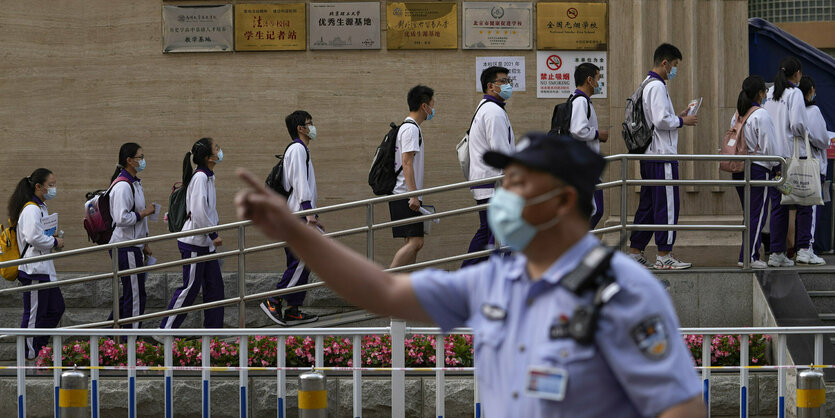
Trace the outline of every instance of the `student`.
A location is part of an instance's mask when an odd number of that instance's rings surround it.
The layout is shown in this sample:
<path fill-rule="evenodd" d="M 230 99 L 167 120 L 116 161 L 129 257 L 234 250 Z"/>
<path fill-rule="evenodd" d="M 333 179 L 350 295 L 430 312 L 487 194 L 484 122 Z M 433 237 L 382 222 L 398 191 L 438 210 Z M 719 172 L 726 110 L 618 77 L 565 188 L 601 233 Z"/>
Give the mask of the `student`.
<path fill-rule="evenodd" d="M 738 118 L 744 117 L 752 107 L 755 108 L 744 124 L 742 130 L 748 149 L 748 155 L 774 155 L 776 136 L 773 124 L 768 112 L 760 106 L 766 95 L 766 88 L 764 80 L 757 74 L 744 79 L 738 98 L 737 111 L 731 119 L 730 125 L 732 129 Z M 756 269 L 762 269 L 767 267 L 767 262 L 760 260 L 759 251 L 762 236 L 762 230 L 767 220 L 769 203 L 768 190 L 764 187 L 750 187 L 750 194 L 750 267 Z M 770 180 L 773 166 L 778 163 L 762 161 L 754 161 L 751 165 L 751 180 Z M 744 211 L 744 187 L 735 187 Z M 737 180 L 744 180 L 744 173 L 732 173 L 732 179 Z M 744 247 L 741 247 L 738 265 L 742 266 Z"/>
<path fill-rule="evenodd" d="M 8 211 L 10 226 L 16 228 L 18 246 L 23 259 L 49 254 L 53 248 L 60 249 L 64 247 L 64 241 L 51 230 L 46 230 L 42 220 L 49 215 L 45 202 L 56 197 L 56 178 L 50 170 L 40 167 L 19 181 L 8 202 Z M 58 286 L 37 290 L 23 292 L 23 311 L 21 328 L 56 328 L 65 309 L 64 299 Z M 39 283 L 57 281 L 57 274 L 52 260 L 48 260 L 19 265 L 18 278 L 22 286 L 28 286 L 34 282 Z M 42 347 L 48 343 L 49 336 L 26 337 L 25 354 L 27 359 L 34 359 Z"/>
<path fill-rule="evenodd" d="M 667 90 L 666 82 L 676 77 L 678 65 L 682 59 L 682 54 L 675 46 L 666 43 L 659 46 L 654 53 L 653 63 L 654 67 L 648 74 L 647 78 L 652 80 L 644 88 L 642 99 L 645 120 L 654 127 L 652 139 L 646 154 L 653 155 L 669 155 L 671 160 L 640 160 L 641 178 L 647 180 L 675 180 L 679 178 L 677 160 L 678 130 L 684 126 L 695 126 L 697 122 L 697 115 L 687 115 L 689 107 L 677 115 Z M 641 186 L 639 205 L 634 218 L 634 224 L 677 224 L 680 210 L 679 195 L 679 186 Z M 685 269 L 691 267 L 691 263 L 682 262 L 671 253 L 676 237 L 675 231 L 655 231 L 655 240 L 658 250 L 653 268 L 658 269 Z M 634 231 L 631 235 L 629 255 L 636 261 L 645 265 L 647 261 L 644 255 L 644 251 L 654 231 Z"/>
<path fill-rule="evenodd" d="M 148 237 L 149 232 L 146 218 L 155 212 L 155 205 L 145 208 L 145 195 L 138 174 L 146 168 L 144 152 L 139 144 L 130 142 L 123 144 L 120 148 L 116 169 L 111 179 L 112 186 L 109 195 L 110 211 L 114 228 L 109 244 Z M 119 306 L 121 319 L 127 318 L 144 314 L 146 299 L 145 283 L 146 273 L 121 276 L 122 290 Z M 145 266 L 144 257 L 153 254 L 148 244 L 117 248 L 119 270 L 134 269 Z M 132 322 L 131 328 L 140 328 L 140 322 Z M 113 318 L 112 311 L 108 320 Z"/>
<path fill-rule="evenodd" d="M 317 138 L 317 131 L 310 114 L 302 110 L 298 110 L 285 117 L 285 121 L 291 141 L 284 154 L 283 177 L 283 188 L 291 192 L 286 203 L 295 211 L 309 210 L 316 207 L 317 191 L 315 174 L 309 149 L 311 142 Z M 261 303 L 260 307 L 271 320 L 282 326 L 303 324 L 318 320 L 318 316 L 300 311 L 299 307 L 303 304 L 307 292 L 299 292 L 283 296 L 279 299 L 271 297 Z M 276 285 L 277 290 L 307 284 L 310 272 L 303 261 L 293 254 L 289 247 L 285 247 L 287 268 Z M 323 226 L 318 222 L 318 215 L 308 215 L 300 219 L 308 225 L 323 230 Z M 282 312 L 282 300 L 289 306 Z"/>
<path fill-rule="evenodd" d="M 600 83 L 600 68 L 591 63 L 583 63 L 575 68 L 574 76 L 576 89 L 572 96 L 577 96 L 572 103 L 572 111 L 569 131 L 573 138 L 585 142 L 595 152 L 600 153 L 600 143 L 608 140 L 608 130 L 599 131 L 597 115 L 589 97 L 594 94 L 602 94 Z M 603 190 L 594 190 L 593 207 L 591 218 L 591 229 L 595 228 L 602 217 L 604 211 Z"/>
<path fill-rule="evenodd" d="M 390 273 L 342 245 L 300 226 L 282 199 L 249 174 L 239 172 L 252 189 L 241 191 L 236 198 L 238 217 L 249 219 L 273 240 L 286 240 L 328 286 L 351 303 L 383 316 L 393 316 L 412 321 L 436 323 L 444 332 L 463 325 L 471 326 L 476 339 L 474 356 L 480 395 L 485 410 L 493 417 L 706 417 L 701 385 L 693 367 L 693 360 L 679 332 L 679 324 L 669 295 L 654 276 L 625 256 L 615 252 L 609 265 L 606 285 L 577 294 L 569 290 L 570 275 L 594 251 L 601 252 L 600 243 L 588 230 L 592 193 L 606 161 L 575 139 L 534 134 L 525 139 L 529 146 L 513 154 L 490 152 L 484 156 L 488 163 L 506 171 L 502 186 L 491 199 L 488 218 L 498 238 L 518 252 L 505 257 L 494 255 L 487 262 L 455 271 L 427 269 L 410 273 Z M 580 342 L 571 320 L 582 304 L 597 330 Z M 591 308 L 592 294 L 596 294 L 603 307 Z"/>
<path fill-rule="evenodd" d="M 808 125 L 803 95 L 797 86 L 802 76 L 800 61 L 794 57 L 786 57 L 780 62 L 773 86 L 768 90 L 766 100 L 763 106 L 768 112 L 773 121 L 777 139 L 774 153 L 788 159 L 793 155 L 794 137 L 799 137 L 799 142 L 803 140 Z M 775 188 L 770 188 L 769 195 L 771 202 L 770 237 L 770 252 L 768 266 L 777 267 L 793 266 L 795 262 L 786 256 L 788 227 L 789 218 L 788 213 L 789 207 L 781 204 L 781 192 Z M 797 249 L 797 261 L 806 264 L 823 265 L 823 259 L 815 255 L 811 248 L 811 237 L 809 233 L 812 221 L 812 207 L 797 207 L 796 224 L 799 229 L 795 246 Z M 772 170 L 772 178 L 781 175 L 781 168 L 778 164 Z M 800 145 L 798 155 L 802 158 L 806 157 L 805 145 Z"/>
<path fill-rule="evenodd" d="M 513 81 L 509 76 L 509 69 L 502 67 L 493 66 L 486 69 L 481 73 L 480 79 L 484 95 L 477 108 L 469 132 L 469 153 L 470 157 L 469 180 L 476 180 L 501 175 L 504 171 L 488 165 L 483 161 L 483 155 L 489 151 L 493 151 L 509 153 L 515 150 L 515 138 L 508 115 L 505 109 L 506 101 L 510 99 L 513 92 Z M 487 221 L 487 210 L 480 210 L 479 215 L 479 227 L 469 245 L 468 253 L 486 250 L 494 246 L 494 238 Z M 470 187 L 477 205 L 486 204 L 495 192 L 495 183 Z M 474 265 L 487 260 L 486 256 L 463 261 L 462 267 Z"/>
<path fill-rule="evenodd" d="M 186 189 L 186 211 L 189 215 L 185 222 L 182 230 L 186 231 L 214 226 L 218 225 L 218 214 L 216 208 L 216 196 L 214 167 L 223 160 L 223 153 L 219 145 L 211 138 L 202 138 L 193 144 L 191 152 L 186 153 L 183 163 L 183 184 Z M 204 303 L 224 299 L 224 287 L 219 263 L 216 259 L 183 266 L 183 286 L 176 289 L 168 306 L 169 310 L 192 305 L 202 286 Z M 215 232 L 178 238 L 178 246 L 183 259 L 187 259 L 214 253 L 217 246 L 222 246 L 222 238 Z M 205 328 L 222 328 L 224 307 L 205 309 L 203 322 Z M 179 314 L 163 318 L 161 328 L 179 328 L 187 314 Z M 190 158 L 197 167 L 195 172 L 192 168 Z"/>
<path fill-rule="evenodd" d="M 808 131 L 813 157 L 819 161 L 820 167 L 821 184 L 823 185 L 827 172 L 827 156 L 826 151 L 830 143 L 829 134 L 826 128 L 826 123 L 815 101 L 816 93 L 814 80 L 808 76 L 802 76 L 799 85 L 801 91 L 804 97 L 808 127 Z M 797 225 L 798 234 L 810 235 L 810 242 L 808 251 L 798 250 L 796 259 L 798 263 L 821 265 L 826 264 L 817 262 L 824 260 L 818 256 L 812 257 L 816 228 L 820 223 L 823 210 L 823 206 L 812 206 L 811 224 L 806 231 L 800 231 L 801 225 Z"/>
<path fill-rule="evenodd" d="M 421 128 L 422 123 L 433 118 L 435 114 L 434 103 L 434 90 L 426 86 L 417 85 L 408 92 L 407 101 L 410 113 L 404 120 L 398 131 L 395 148 L 395 168 L 398 173 L 393 195 L 401 194 L 422 189 L 424 185 L 424 145 Z M 396 253 L 391 264 L 391 268 L 415 263 L 417 255 L 424 243 L 424 222 L 392 227 L 393 238 L 404 238 L 404 244 Z M 389 202 L 391 221 L 401 220 L 422 215 L 419 211 L 422 204 L 420 196 L 414 196 L 407 199 L 394 200 Z"/>

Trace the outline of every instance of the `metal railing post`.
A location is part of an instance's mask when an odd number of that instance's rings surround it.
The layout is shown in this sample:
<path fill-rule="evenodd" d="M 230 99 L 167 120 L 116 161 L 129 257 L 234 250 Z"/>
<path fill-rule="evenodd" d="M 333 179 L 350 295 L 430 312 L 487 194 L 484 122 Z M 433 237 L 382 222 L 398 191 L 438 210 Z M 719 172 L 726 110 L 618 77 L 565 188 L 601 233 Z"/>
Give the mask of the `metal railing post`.
<path fill-rule="evenodd" d="M 112 296 L 113 328 L 119 328 L 120 312 L 119 297 L 120 281 L 118 271 L 119 271 L 118 258 L 118 248 L 114 248 L 111 253 L 113 276 L 112 281 Z"/>
<path fill-rule="evenodd" d="M 323 355 L 324 357 L 323 348 L 323 335 L 315 335 L 315 344 L 314 363 L 315 367 L 324 367 L 323 360 Z"/>
<path fill-rule="evenodd" d="M 63 345 L 61 336 L 53 336 L 53 359 L 54 399 L 54 413 L 56 418 L 60 416 L 59 402 L 60 382 L 61 373 L 62 369 Z"/>
<path fill-rule="evenodd" d="M 131 335 L 127 337 L 128 358 L 127 366 L 128 364 L 128 400 L 129 404 L 128 406 L 129 418 L 136 418 L 136 368 L 135 370 L 136 363 L 136 335 Z"/>
<path fill-rule="evenodd" d="M 166 418 L 173 418 L 173 351 L 173 337 L 167 334 L 164 338 L 164 363 L 165 369 L 164 373 L 165 381 L 165 414 Z M 201 357 L 206 358 L 209 354 L 204 345 Z"/>
<path fill-rule="evenodd" d="M 99 392 L 99 336 L 90 336 L 90 356 L 91 374 L 90 372 L 91 380 L 91 414 L 92 418 L 98 418 L 100 414 L 100 410 L 99 403 L 100 399 Z"/>
<path fill-rule="evenodd" d="M 248 370 L 246 369 L 248 366 L 248 336 L 240 336 L 239 351 L 239 366 L 240 398 L 239 402 L 240 408 L 240 418 L 246 418 L 248 409 L 247 391 L 248 381 Z"/>
<path fill-rule="evenodd" d="M 750 183 L 751 179 L 751 160 L 744 160 L 744 175 L 745 183 L 744 188 L 743 211 L 744 227 L 745 227 L 743 239 L 743 269 L 749 269 L 752 254 L 751 249 L 751 218 L 750 214 L 751 210 L 751 187 Z"/>
<path fill-rule="evenodd" d="M 286 406 L 285 402 L 286 396 L 286 372 L 283 367 L 286 367 L 286 336 L 277 336 L 277 392 L 277 414 L 278 418 L 284 418 L 286 415 Z"/>
<path fill-rule="evenodd" d="M 702 335 L 702 363 L 703 397 L 707 411 L 707 416 L 710 416 L 710 369 L 708 368 L 711 364 L 711 335 Z"/>
<path fill-rule="evenodd" d="M 393 318 L 390 323 L 391 335 L 391 348 L 392 370 L 391 374 L 392 378 L 392 411 L 391 413 L 394 418 L 405 418 L 405 372 L 401 369 L 405 367 L 405 321 Z"/>
<path fill-rule="evenodd" d="M 436 417 L 441 418 L 445 415 L 445 374 L 444 370 L 436 370 Z M 436 350 L 435 354 L 436 358 L 436 367 L 441 368 L 445 367 L 445 335 L 436 335 L 435 340 Z"/>
<path fill-rule="evenodd" d="M 781 367 L 778 371 L 778 418 L 785 418 L 785 410 L 786 374 L 786 369 Z M 778 366 L 782 366 L 786 365 L 786 334 L 778 334 Z"/>
<path fill-rule="evenodd" d="M 366 211 L 366 224 L 368 228 L 366 242 L 366 257 L 370 260 L 374 261 L 374 230 L 371 228 L 374 224 L 374 207 L 373 203 L 368 203 Z"/>
<path fill-rule="evenodd" d="M 202 376 L 202 414 L 203 418 L 207 418 L 211 417 L 210 374 L 210 358 L 205 356 L 201 358 L 202 368 L 201 372 Z M 210 346 L 210 336 L 202 336 L 202 346 Z"/>
<path fill-rule="evenodd" d="M 824 338 L 823 334 L 815 334 L 814 347 L 814 365 L 824 365 L 823 354 L 823 344 Z"/>
<path fill-rule="evenodd" d="M 628 186 L 626 182 L 628 178 L 628 161 L 625 155 L 621 160 L 621 176 L 620 207 L 621 228 L 620 235 L 620 242 L 623 243 L 622 247 L 626 245 L 627 230 L 626 229 L 626 220 L 628 209 Z M 621 248 L 621 250 L 625 250 L 627 248 Z"/>
<path fill-rule="evenodd" d="M 26 418 L 26 383 L 25 374 L 27 369 L 23 368 L 26 366 L 25 358 L 25 336 L 19 335 L 16 340 L 16 348 L 17 379 L 17 404 L 18 418 Z"/>
<path fill-rule="evenodd" d="M 245 265 L 245 231 L 244 226 L 239 226 L 238 231 L 238 293 L 240 300 L 238 308 L 239 308 L 239 328 L 246 328 L 246 303 L 244 298 L 246 294 Z"/>
<path fill-rule="evenodd" d="M 743 333 L 740 337 L 740 414 L 740 418 L 748 418 L 748 412 L 747 408 L 748 404 L 748 395 L 747 391 L 749 383 L 749 372 L 748 368 L 749 354 L 749 336 Z"/>
<path fill-rule="evenodd" d="M 361 370 L 353 370 L 353 418 L 362 418 L 362 383 Z M 357 368 L 362 366 L 361 353 L 361 335 L 353 335 L 352 354 L 353 354 L 352 363 L 353 367 Z"/>

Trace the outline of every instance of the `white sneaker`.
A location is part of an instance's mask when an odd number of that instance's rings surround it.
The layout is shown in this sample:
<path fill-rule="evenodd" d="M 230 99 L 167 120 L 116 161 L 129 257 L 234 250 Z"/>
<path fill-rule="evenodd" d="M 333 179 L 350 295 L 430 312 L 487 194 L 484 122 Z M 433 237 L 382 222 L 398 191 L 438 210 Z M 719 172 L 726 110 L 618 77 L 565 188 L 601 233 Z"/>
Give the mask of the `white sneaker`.
<path fill-rule="evenodd" d="M 750 264 L 750 268 L 755 269 L 765 269 L 769 266 L 768 265 L 767 263 L 761 260 L 752 260 Z M 743 267 L 743 262 L 738 262 L 738 267 Z"/>
<path fill-rule="evenodd" d="M 805 249 L 801 249 L 797 252 L 796 261 L 799 264 L 818 265 L 818 266 L 826 264 L 825 260 L 815 254 L 811 248 L 807 248 Z"/>
<path fill-rule="evenodd" d="M 633 253 L 629 252 L 631 253 L 627 253 L 627 254 L 630 258 L 643 266 L 646 266 L 647 262 L 647 260 L 643 252 L 637 254 Z"/>
<path fill-rule="evenodd" d="M 674 255 L 671 253 L 664 256 L 656 256 L 656 260 L 655 264 L 653 268 L 661 270 L 662 269 L 666 269 L 677 270 L 690 268 L 693 265 L 690 263 L 681 262 L 680 260 L 676 259 Z"/>
<path fill-rule="evenodd" d="M 794 266 L 794 262 L 786 256 L 785 251 L 780 253 L 771 253 L 767 265 L 770 267 L 790 267 Z"/>

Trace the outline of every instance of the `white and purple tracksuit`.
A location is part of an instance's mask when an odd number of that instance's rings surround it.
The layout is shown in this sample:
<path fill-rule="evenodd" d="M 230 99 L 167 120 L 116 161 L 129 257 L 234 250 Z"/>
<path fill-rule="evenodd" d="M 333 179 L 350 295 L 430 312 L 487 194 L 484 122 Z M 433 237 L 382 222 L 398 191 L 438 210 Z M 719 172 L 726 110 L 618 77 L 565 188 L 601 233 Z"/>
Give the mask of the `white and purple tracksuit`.
<path fill-rule="evenodd" d="M 819 161 L 820 167 L 821 183 L 823 186 L 827 172 L 827 156 L 826 151 L 830 141 L 830 134 L 826 127 L 826 123 L 820 110 L 817 105 L 806 106 L 809 137 L 813 157 Z M 807 232 L 802 232 L 809 235 L 809 248 L 814 245 L 816 228 L 820 223 L 821 217 L 823 213 L 823 206 L 814 206 L 810 207 L 812 213 L 811 223 L 808 227 Z M 800 229 L 801 225 L 797 225 L 798 241 L 801 233 Z"/>
<path fill-rule="evenodd" d="M 597 115 L 589 97 L 581 89 L 576 89 L 574 93 L 577 97 L 572 103 L 572 112 L 569 129 L 570 133 L 573 138 L 587 143 L 590 148 L 600 154 L 600 145 Z M 594 229 L 597 225 L 602 217 L 604 212 L 604 207 L 603 190 L 596 189 L 593 194 L 592 204 L 593 206 L 590 222 L 590 228 Z"/>
<path fill-rule="evenodd" d="M 116 243 L 148 237 L 149 233 L 147 219 L 142 219 L 139 213 L 145 209 L 145 196 L 140 180 L 134 177 L 126 170 L 122 170 L 112 186 L 109 193 L 110 212 L 113 220 L 114 231 L 109 242 Z M 120 318 L 128 318 L 144 314 L 146 302 L 146 293 L 145 289 L 146 273 L 140 273 L 127 276 L 121 276 L 122 292 L 119 303 L 119 310 Z M 124 270 L 144 267 L 143 245 L 117 248 L 119 270 Z M 140 322 L 135 322 L 130 325 L 134 328 L 140 328 Z M 112 311 L 108 319 L 114 318 Z"/>
<path fill-rule="evenodd" d="M 658 74 L 650 71 L 647 76 L 653 80 L 646 85 L 642 97 L 645 120 L 654 127 L 653 136 L 646 154 L 669 155 L 671 160 L 657 161 L 640 161 L 641 179 L 654 180 L 660 179 L 675 180 L 679 179 L 678 162 L 673 158 L 677 155 L 678 129 L 683 126 L 683 121 L 675 112 L 664 81 Z M 678 186 L 641 186 L 639 204 L 634 219 L 634 224 L 664 224 L 675 225 L 678 221 L 680 207 Z M 676 239 L 676 231 L 654 231 L 656 243 L 659 251 L 671 251 Z M 653 231 L 633 231 L 630 237 L 630 246 L 641 251 L 645 249 L 652 235 Z"/>
<path fill-rule="evenodd" d="M 167 309 L 175 309 L 191 305 L 202 288 L 203 292 L 203 302 L 217 301 L 224 299 L 224 287 L 218 259 L 183 266 L 183 286 L 176 289 Z M 213 172 L 205 167 L 199 167 L 195 172 L 188 186 L 186 202 L 186 210 L 189 216 L 182 228 L 186 231 L 218 225 L 218 217 L 216 205 L 215 177 Z M 210 234 L 195 235 L 178 239 L 178 247 L 184 260 L 216 252 L 213 241 L 218 235 L 214 232 Z M 222 328 L 224 307 L 204 309 L 204 328 Z M 179 328 L 187 314 L 180 314 L 162 319 L 161 328 Z"/>
<path fill-rule="evenodd" d="M 16 224 L 17 239 L 22 259 L 34 257 L 48 254 L 57 244 L 57 239 L 46 232 L 40 219 L 49 215 L 46 205 L 34 195 L 32 200 L 35 204 L 27 204 L 21 211 Z M 49 288 L 23 292 L 23 311 L 21 328 L 53 328 L 57 327 L 65 309 L 64 299 L 58 286 Z M 52 260 L 48 260 L 20 265 L 18 279 L 23 287 L 36 282 L 52 282 L 57 280 L 57 274 Z M 27 359 L 34 359 L 41 348 L 48 343 L 49 336 L 26 337 L 25 344 L 25 354 Z"/>
<path fill-rule="evenodd" d="M 794 137 L 799 137 L 801 142 L 808 127 L 804 98 L 800 89 L 792 85 L 784 90 L 779 100 L 775 101 L 773 97 L 774 91 L 773 85 L 768 91 L 763 106 L 768 112 L 773 122 L 776 135 L 775 149 L 773 153 L 788 159 L 792 157 L 794 142 Z M 770 188 L 769 197 L 771 201 L 770 238 L 770 252 L 775 253 L 785 253 L 787 249 L 788 215 L 788 206 L 781 205 L 781 192 L 775 188 Z M 798 206 L 796 217 L 797 233 L 796 248 L 807 248 L 811 247 L 812 207 Z M 799 146 L 799 158 L 807 158 L 805 146 Z M 772 178 L 777 175 L 781 168 L 778 164 L 772 170 Z"/>

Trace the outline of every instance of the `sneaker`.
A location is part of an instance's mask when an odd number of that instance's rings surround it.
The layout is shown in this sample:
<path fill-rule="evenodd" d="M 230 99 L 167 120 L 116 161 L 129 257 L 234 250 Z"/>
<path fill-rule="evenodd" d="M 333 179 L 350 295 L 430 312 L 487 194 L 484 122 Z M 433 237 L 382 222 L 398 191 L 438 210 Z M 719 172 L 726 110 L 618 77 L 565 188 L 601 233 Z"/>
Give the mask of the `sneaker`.
<path fill-rule="evenodd" d="M 750 264 L 750 268 L 755 269 L 765 269 L 769 266 L 768 265 L 767 263 L 761 260 L 752 260 Z M 743 267 L 743 263 L 742 262 L 738 262 L 738 267 Z"/>
<path fill-rule="evenodd" d="M 289 326 L 303 324 L 317 321 L 320 318 L 316 315 L 310 314 L 300 311 L 298 307 L 294 306 L 286 309 L 284 312 L 282 319 L 283 319 L 283 323 Z"/>
<path fill-rule="evenodd" d="M 789 267 L 794 266 L 794 262 L 786 256 L 786 253 L 782 252 L 780 253 L 771 253 L 767 265 L 770 267 Z"/>
<path fill-rule="evenodd" d="M 283 326 L 287 325 L 283 319 L 280 311 L 281 307 L 281 302 L 276 303 L 273 299 L 269 298 L 260 303 L 260 307 L 269 318 L 276 323 Z"/>
<path fill-rule="evenodd" d="M 665 269 L 676 270 L 685 269 L 689 268 L 693 265 L 690 263 L 681 262 L 680 260 L 676 259 L 674 255 L 671 253 L 664 256 L 656 256 L 656 261 L 653 268 L 661 270 L 667 270 Z"/>
<path fill-rule="evenodd" d="M 818 266 L 826 264 L 825 260 L 815 254 L 811 248 L 806 248 L 804 249 L 800 249 L 797 253 L 796 260 L 797 264 L 819 265 Z"/>
<path fill-rule="evenodd" d="M 637 253 L 639 254 L 631 253 L 632 252 L 626 254 L 631 258 L 631 259 L 644 266 L 646 266 L 647 262 L 647 260 L 643 252 Z"/>

